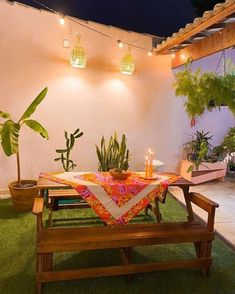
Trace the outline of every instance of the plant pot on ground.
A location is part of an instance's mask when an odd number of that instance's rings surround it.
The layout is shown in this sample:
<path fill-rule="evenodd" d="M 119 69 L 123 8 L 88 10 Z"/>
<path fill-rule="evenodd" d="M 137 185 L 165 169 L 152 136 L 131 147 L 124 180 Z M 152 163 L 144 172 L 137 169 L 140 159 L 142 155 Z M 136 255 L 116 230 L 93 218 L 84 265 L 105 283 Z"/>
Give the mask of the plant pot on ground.
<path fill-rule="evenodd" d="M 14 208 L 18 211 L 20 211 L 24 212 L 31 211 L 34 203 L 34 198 L 38 195 L 39 191 L 37 187 L 37 181 L 33 180 L 21 180 L 21 185 L 23 186 L 19 187 L 17 185 L 17 181 L 12 182 L 8 185 L 13 204 Z"/>
<path fill-rule="evenodd" d="M 102 137 L 100 146 L 99 148 L 96 144 L 96 149 L 97 155 L 99 162 L 98 170 L 101 171 L 106 172 L 104 171 L 109 171 L 113 178 L 119 180 L 123 180 L 127 179 L 130 175 L 131 173 L 132 172 L 128 171 L 129 163 L 129 151 L 127 148 L 127 140 L 125 135 L 123 133 L 122 138 L 122 139 L 120 143 L 118 141 L 117 135 L 115 132 L 114 136 L 110 137 L 108 145 L 106 147 L 105 139 L 106 138 Z"/>
<path fill-rule="evenodd" d="M 0 123 L 0 134 L 1 144 L 4 152 L 7 156 L 16 155 L 17 163 L 17 181 L 13 182 L 9 184 L 9 188 L 13 203 L 15 208 L 20 211 L 28 211 L 32 210 L 34 199 L 37 194 L 38 196 L 38 189 L 36 185 L 36 181 L 32 180 L 22 180 L 21 177 L 20 163 L 19 142 L 19 138 L 21 127 L 24 125 L 26 125 L 33 130 L 38 133 L 44 138 L 48 139 L 48 134 L 45 128 L 41 124 L 34 120 L 30 119 L 31 116 L 35 111 L 37 107 L 45 97 L 47 92 L 47 88 L 45 88 L 34 100 L 26 110 L 18 121 L 16 122 L 13 121 L 9 113 L 0 111 L 0 117 L 6 120 L 4 123 Z"/>

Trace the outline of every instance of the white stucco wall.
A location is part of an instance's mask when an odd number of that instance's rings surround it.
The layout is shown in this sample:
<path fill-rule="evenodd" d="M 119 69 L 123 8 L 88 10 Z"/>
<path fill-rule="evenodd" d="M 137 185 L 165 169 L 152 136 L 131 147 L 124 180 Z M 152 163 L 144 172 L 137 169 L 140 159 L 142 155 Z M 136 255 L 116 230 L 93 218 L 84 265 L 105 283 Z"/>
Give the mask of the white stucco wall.
<path fill-rule="evenodd" d="M 37 178 L 40 171 L 56 171 L 61 170 L 60 165 L 53 160 L 56 156 L 55 150 L 64 146 L 64 130 L 73 131 L 78 127 L 84 132 L 84 136 L 78 140 L 73 151 L 72 158 L 78 165 L 78 170 L 97 170 L 95 143 L 99 143 L 102 135 L 109 137 L 115 130 L 120 134 L 125 133 L 128 139 L 128 143 L 131 153 L 131 169 L 140 171 L 143 167 L 144 157 L 148 148 L 152 148 L 158 158 L 165 162 L 165 170 L 173 171 L 177 170 L 181 154 L 181 146 L 185 133 L 193 131 L 189 126 L 189 121 L 183 110 L 181 98 L 176 100 L 172 86 L 174 76 L 170 67 L 171 61 L 169 56 L 156 56 L 148 57 L 144 51 L 132 49 L 136 67 L 135 73 L 131 76 L 125 76 L 119 73 L 119 62 L 126 49 L 118 48 L 116 42 L 108 39 L 82 27 L 74 24 L 63 27 L 58 24 L 58 16 L 47 12 L 25 7 L 17 4 L 12 5 L 0 0 L 0 110 L 10 112 L 15 119 L 19 118 L 22 113 L 33 99 L 46 85 L 49 89 L 48 94 L 33 116 L 47 128 L 50 138 L 48 142 L 25 127 L 22 131 L 20 143 L 22 178 Z M 220 140 L 230 125 L 235 125 L 234 119 L 226 109 L 219 113 L 214 112 L 204 116 L 196 127 L 216 131 L 215 140 Z M 62 48 L 62 38 L 69 38 L 74 40 L 77 32 L 82 35 L 82 44 L 87 49 L 87 69 L 75 69 L 70 67 L 68 60 L 71 49 Z M 151 39 L 146 36 L 92 23 L 88 24 L 116 38 L 148 48 L 151 48 Z M 0 150 L 0 189 L 6 188 L 8 182 L 16 178 L 16 164 L 15 156 L 8 158 Z"/>

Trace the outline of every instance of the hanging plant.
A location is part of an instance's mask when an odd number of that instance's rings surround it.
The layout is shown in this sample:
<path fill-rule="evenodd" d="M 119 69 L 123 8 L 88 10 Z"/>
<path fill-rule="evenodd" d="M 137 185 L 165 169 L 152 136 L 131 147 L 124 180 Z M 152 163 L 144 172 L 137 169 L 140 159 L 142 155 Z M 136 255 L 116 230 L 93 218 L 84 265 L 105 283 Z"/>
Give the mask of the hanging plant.
<path fill-rule="evenodd" d="M 231 112 L 235 115 L 235 77 L 234 73 L 229 72 L 224 74 L 224 76 L 218 75 L 213 72 L 208 72 L 202 73 L 200 68 L 193 72 L 191 68 L 189 68 L 189 64 L 187 64 L 184 70 L 176 74 L 176 80 L 174 84 L 175 92 L 176 96 L 186 96 L 187 98 L 184 104 L 185 110 L 189 117 L 192 118 L 197 116 L 201 116 L 205 110 L 210 110 L 214 107 L 219 107 L 222 105 L 226 105 Z"/>

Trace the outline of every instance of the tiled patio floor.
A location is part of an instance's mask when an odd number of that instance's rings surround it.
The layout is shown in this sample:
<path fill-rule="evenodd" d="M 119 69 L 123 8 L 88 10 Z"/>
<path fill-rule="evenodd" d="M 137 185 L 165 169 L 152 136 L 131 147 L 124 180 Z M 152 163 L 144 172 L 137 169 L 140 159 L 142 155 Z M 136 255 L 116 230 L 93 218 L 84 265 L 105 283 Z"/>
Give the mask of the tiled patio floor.
<path fill-rule="evenodd" d="M 221 235 L 235 248 L 235 180 L 227 179 L 223 182 L 219 181 L 212 181 L 191 187 L 191 191 L 199 192 L 205 196 L 218 203 L 220 207 L 216 210 L 215 227 L 216 231 Z M 170 187 L 169 191 L 178 199 L 184 203 L 184 199 L 183 194 L 181 189 L 177 187 Z M 194 205 L 193 209 L 202 219 L 206 220 L 208 214 Z"/>

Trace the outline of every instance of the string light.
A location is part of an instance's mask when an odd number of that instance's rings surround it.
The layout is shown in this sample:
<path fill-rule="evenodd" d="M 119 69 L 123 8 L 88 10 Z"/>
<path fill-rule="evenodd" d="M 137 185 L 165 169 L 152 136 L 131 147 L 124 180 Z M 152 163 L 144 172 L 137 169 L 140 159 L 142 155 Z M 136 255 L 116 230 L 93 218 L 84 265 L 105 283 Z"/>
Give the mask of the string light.
<path fill-rule="evenodd" d="M 123 74 L 127 75 L 131 75 L 133 73 L 135 65 L 134 64 L 134 60 L 132 55 L 131 54 L 131 48 L 129 45 L 128 50 L 128 51 L 123 57 L 120 64 L 120 72 Z"/>
<path fill-rule="evenodd" d="M 61 16 L 59 20 L 60 25 L 65 25 L 65 21 L 64 17 Z"/>
<path fill-rule="evenodd" d="M 83 27 L 99 34 L 105 37 L 115 41 L 118 42 L 118 45 L 121 49 L 124 45 L 126 45 L 142 50 L 149 52 L 149 49 L 133 44 L 125 43 L 107 34 L 90 27 L 86 24 L 79 21 L 72 17 L 68 16 L 66 16 L 66 19 Z M 36 0 L 32 0 L 33 2 L 42 7 L 58 15 L 60 13 L 55 10 L 42 3 L 41 2 Z M 65 23 L 65 16 L 62 17 L 61 16 L 59 21 L 61 25 L 64 25 Z M 119 41 L 121 42 L 119 43 L 118 41 Z"/>
<path fill-rule="evenodd" d="M 174 59 L 176 55 L 175 54 L 174 52 L 172 55 L 171 53 L 171 57 Z"/>
<path fill-rule="evenodd" d="M 180 56 L 181 60 L 185 60 L 186 58 L 186 56 L 183 52 Z"/>
<path fill-rule="evenodd" d="M 152 51 L 149 51 L 148 54 L 148 56 L 152 56 Z"/>
<path fill-rule="evenodd" d="M 119 48 L 123 48 L 123 44 L 121 40 L 119 40 L 117 41 Z"/>

